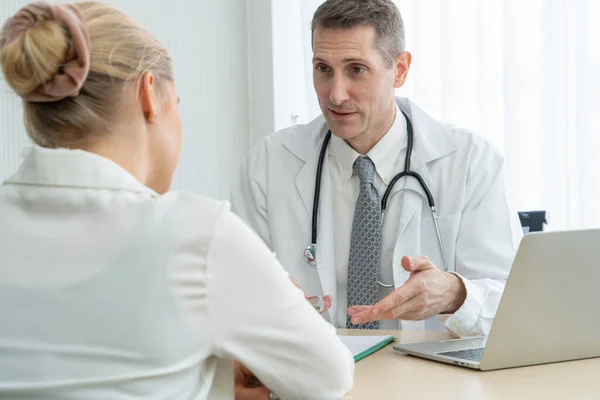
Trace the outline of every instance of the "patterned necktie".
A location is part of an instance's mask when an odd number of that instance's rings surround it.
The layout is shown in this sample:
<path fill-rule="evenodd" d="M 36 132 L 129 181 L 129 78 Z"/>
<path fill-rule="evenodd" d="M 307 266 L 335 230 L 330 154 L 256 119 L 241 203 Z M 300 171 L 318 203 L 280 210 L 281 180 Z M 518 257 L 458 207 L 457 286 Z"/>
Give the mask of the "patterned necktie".
<path fill-rule="evenodd" d="M 374 185 L 374 179 L 375 167 L 371 159 L 365 156 L 361 156 L 356 159 L 353 166 L 354 174 L 358 175 L 360 182 L 360 189 L 355 208 L 350 245 L 348 272 L 348 307 L 359 305 L 373 305 L 379 301 L 378 279 L 381 247 L 381 236 L 382 220 L 381 205 L 378 193 Z M 370 322 L 357 325 L 352 324 L 349 315 L 345 327 L 355 329 L 379 329 L 379 321 Z"/>

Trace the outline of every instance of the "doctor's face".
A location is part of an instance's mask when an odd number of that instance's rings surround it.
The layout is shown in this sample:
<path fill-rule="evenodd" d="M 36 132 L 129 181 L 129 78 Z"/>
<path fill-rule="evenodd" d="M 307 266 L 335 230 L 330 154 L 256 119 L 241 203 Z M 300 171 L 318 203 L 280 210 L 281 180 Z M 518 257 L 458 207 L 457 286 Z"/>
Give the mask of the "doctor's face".
<path fill-rule="evenodd" d="M 376 47 L 376 32 L 373 26 L 367 25 L 348 29 L 339 30 L 315 28 L 313 38 L 313 82 L 322 112 L 333 134 L 347 141 L 352 145 L 353 140 L 360 141 L 359 137 L 374 137 L 376 141 L 390 128 L 394 117 L 394 101 L 395 89 L 404 83 L 410 63 L 410 54 L 405 51 L 395 58 L 392 66 L 386 65 L 380 49 Z"/>

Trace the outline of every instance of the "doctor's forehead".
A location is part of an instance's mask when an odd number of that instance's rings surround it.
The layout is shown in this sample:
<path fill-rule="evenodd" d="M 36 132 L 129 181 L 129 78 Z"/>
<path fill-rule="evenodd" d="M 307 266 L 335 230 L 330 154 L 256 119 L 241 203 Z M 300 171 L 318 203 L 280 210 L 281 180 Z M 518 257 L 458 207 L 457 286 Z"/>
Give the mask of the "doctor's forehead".
<path fill-rule="evenodd" d="M 369 62 L 374 57 L 378 55 L 378 51 L 375 45 L 375 30 L 372 26 L 365 25 L 346 29 L 323 29 L 319 28 L 315 29 L 313 39 L 313 62 L 336 63 Z"/>

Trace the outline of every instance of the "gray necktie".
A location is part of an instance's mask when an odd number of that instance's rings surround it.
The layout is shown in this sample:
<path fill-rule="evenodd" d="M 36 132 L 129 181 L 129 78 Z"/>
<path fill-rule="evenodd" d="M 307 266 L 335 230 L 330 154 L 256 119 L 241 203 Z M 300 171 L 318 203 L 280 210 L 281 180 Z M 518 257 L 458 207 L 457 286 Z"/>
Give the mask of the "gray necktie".
<path fill-rule="evenodd" d="M 374 184 L 375 167 L 371 159 L 365 156 L 361 156 L 356 159 L 353 166 L 354 174 L 358 175 L 360 182 L 360 189 L 355 208 L 350 245 L 348 272 L 348 307 L 359 305 L 372 305 L 378 302 L 379 296 L 378 280 L 381 246 L 381 238 L 382 218 L 380 198 Z M 348 315 L 346 328 L 379 329 L 379 321 L 370 322 L 357 325 L 352 324 Z"/>

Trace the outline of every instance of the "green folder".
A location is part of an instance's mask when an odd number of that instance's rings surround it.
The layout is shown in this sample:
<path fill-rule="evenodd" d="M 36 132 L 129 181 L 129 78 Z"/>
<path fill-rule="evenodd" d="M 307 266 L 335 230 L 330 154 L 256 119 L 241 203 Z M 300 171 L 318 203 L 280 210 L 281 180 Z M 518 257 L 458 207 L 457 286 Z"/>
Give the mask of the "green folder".
<path fill-rule="evenodd" d="M 349 349 L 353 355 L 355 363 L 356 362 L 372 354 L 378 350 L 393 342 L 396 338 L 393 336 L 356 336 L 338 335 L 342 341 Z"/>

